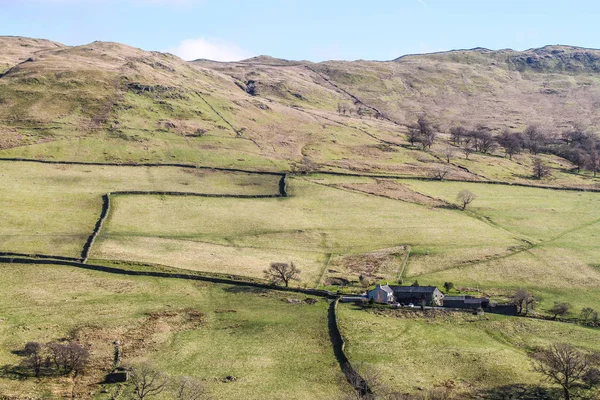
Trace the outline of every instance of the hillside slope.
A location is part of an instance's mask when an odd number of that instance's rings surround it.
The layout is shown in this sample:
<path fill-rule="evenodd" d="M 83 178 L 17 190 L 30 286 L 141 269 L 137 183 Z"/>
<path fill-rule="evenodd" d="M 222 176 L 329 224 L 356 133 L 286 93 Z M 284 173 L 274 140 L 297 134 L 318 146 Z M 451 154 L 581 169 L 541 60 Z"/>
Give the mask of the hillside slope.
<path fill-rule="evenodd" d="M 96 42 L 75 48 L 33 39 L 1 37 L 0 56 L 9 68 L 0 78 L 0 157 L 117 162 L 183 162 L 222 167 L 239 167 L 277 171 L 335 170 L 417 176 L 429 175 L 444 164 L 445 132 L 457 124 L 473 127 L 483 124 L 497 133 L 506 128 L 521 130 L 532 123 L 553 134 L 577 124 L 596 132 L 600 123 L 600 51 L 556 46 L 522 52 L 478 49 L 405 57 L 389 62 L 358 61 L 317 63 L 281 60 L 263 56 L 235 63 L 221 63 L 204 60 L 187 62 L 168 54 L 149 52 L 116 43 Z M 508 161 L 500 151 L 489 155 L 478 154 L 451 162 L 449 177 L 457 179 L 527 181 L 532 159 L 523 153 Z M 428 152 L 407 144 L 406 130 L 424 113 L 434 122 L 435 129 L 443 134 Z M 552 185 L 595 185 L 595 179 L 570 173 L 572 166 L 563 159 L 545 157 L 556 171 Z"/>
<path fill-rule="evenodd" d="M 315 81 L 342 94 L 343 101 L 350 101 L 357 110 L 362 107 L 367 114 L 377 110 L 383 115 L 401 124 L 412 124 L 418 114 L 426 113 L 434 118 L 445 129 L 457 123 L 469 125 L 485 124 L 496 129 L 507 127 L 521 128 L 533 122 L 551 130 L 570 126 L 575 123 L 598 126 L 598 112 L 600 104 L 600 51 L 567 46 L 549 46 L 523 52 L 508 50 L 493 51 L 485 49 L 462 50 L 440 53 L 405 56 L 390 62 L 358 61 L 349 62 L 331 61 L 315 64 L 303 62 L 287 65 L 259 58 L 228 64 L 197 62 L 231 75 L 241 80 L 253 81 L 259 94 L 275 94 L 274 87 L 302 76 L 301 69 L 317 72 L 319 76 Z M 289 97 L 279 91 L 280 97 Z"/>
<path fill-rule="evenodd" d="M 6 37 L 0 36 L 0 74 L 4 73 L 9 68 L 27 60 L 35 55 L 37 52 L 52 49 L 64 47 L 62 44 L 43 39 L 37 39 L 18 37 Z"/>

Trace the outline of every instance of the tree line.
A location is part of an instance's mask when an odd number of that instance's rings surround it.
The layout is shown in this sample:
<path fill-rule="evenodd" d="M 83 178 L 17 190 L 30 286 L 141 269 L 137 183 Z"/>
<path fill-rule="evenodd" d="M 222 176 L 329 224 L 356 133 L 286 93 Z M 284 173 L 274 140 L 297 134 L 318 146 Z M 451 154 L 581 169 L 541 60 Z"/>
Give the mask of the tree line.
<path fill-rule="evenodd" d="M 510 160 L 516 155 L 526 152 L 535 156 L 542 154 L 552 154 L 563 158 L 571 162 L 578 173 L 585 169 L 596 175 L 600 169 L 600 139 L 595 135 L 578 126 L 565 130 L 559 134 L 552 134 L 545 131 L 536 125 L 530 125 L 522 131 L 505 129 L 499 134 L 494 134 L 490 128 L 480 124 L 473 129 L 458 125 L 450 129 L 450 142 L 454 147 L 450 146 L 444 154 L 448 162 L 459 151 L 463 153 L 467 160 L 472 153 L 489 154 L 501 149 Z M 433 145 L 438 134 L 432 123 L 427 116 L 420 116 L 417 121 L 416 125 L 409 127 L 407 138 L 411 145 L 419 146 L 424 150 L 429 150 Z M 550 169 L 537 159 L 534 168 L 534 176 L 538 178 L 549 176 Z"/>
<path fill-rule="evenodd" d="M 537 300 L 533 293 L 524 289 L 517 289 L 511 297 L 512 303 L 517 306 L 517 314 L 528 316 L 529 312 L 535 309 L 537 304 Z M 600 316 L 598 311 L 590 307 L 583 307 L 575 320 L 580 324 L 591 327 L 600 327 Z M 573 306 L 567 302 L 555 302 L 547 311 L 553 320 L 557 320 L 559 317 L 564 318 L 573 312 Z"/>

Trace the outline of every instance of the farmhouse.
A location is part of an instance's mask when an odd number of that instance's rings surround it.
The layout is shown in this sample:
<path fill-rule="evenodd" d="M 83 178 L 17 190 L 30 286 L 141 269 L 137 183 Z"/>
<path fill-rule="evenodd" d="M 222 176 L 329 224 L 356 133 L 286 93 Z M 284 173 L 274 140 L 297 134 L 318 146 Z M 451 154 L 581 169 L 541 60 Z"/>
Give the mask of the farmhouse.
<path fill-rule="evenodd" d="M 368 291 L 367 296 L 369 300 L 373 299 L 375 302 L 380 303 L 386 304 L 394 302 L 394 293 L 390 286 L 377 284 L 373 290 Z"/>
<path fill-rule="evenodd" d="M 436 286 L 391 286 L 394 296 L 397 302 L 405 304 L 410 303 L 429 306 L 441 306 L 444 298 L 443 294 Z"/>

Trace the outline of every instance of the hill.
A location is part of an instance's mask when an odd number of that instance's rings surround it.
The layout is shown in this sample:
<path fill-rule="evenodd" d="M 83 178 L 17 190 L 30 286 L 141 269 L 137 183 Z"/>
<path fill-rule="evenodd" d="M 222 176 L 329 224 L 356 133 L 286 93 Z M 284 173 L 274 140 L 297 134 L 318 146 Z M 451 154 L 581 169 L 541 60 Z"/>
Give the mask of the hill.
<path fill-rule="evenodd" d="M 180 160 L 215 166 L 239 166 L 270 170 L 292 170 L 323 169 L 416 175 L 436 169 L 444 149 L 434 146 L 428 153 L 408 145 L 405 134 L 420 115 L 427 115 L 441 134 L 458 124 L 471 128 L 482 124 L 498 134 L 504 128 L 521 130 L 531 123 L 554 135 L 577 124 L 594 132 L 599 125 L 600 83 L 598 76 L 598 51 L 572 47 L 554 46 L 523 52 L 476 49 L 426 55 L 406 56 L 390 62 L 354 61 L 313 63 L 281 60 L 263 56 L 235 63 L 220 63 L 202 60 L 187 63 L 171 55 L 146 51 L 115 43 L 94 42 L 88 45 L 72 47 L 31 39 L 2 37 L 7 70 L 0 79 L 0 156 L 76 160 L 84 153 L 86 160 L 129 162 Z M 519 181 L 529 168 L 527 156 L 504 162 L 484 154 L 451 165 L 451 177 L 474 179 L 487 178 Z M 583 184 L 577 176 L 565 180 L 576 186 Z M 568 164 L 558 168 L 558 177 Z"/>
<path fill-rule="evenodd" d="M 377 381 L 402 398 L 506 398 L 511 393 L 552 395 L 554 389 L 529 365 L 532 353 L 561 339 L 587 352 L 597 351 L 600 269 L 597 226 L 600 222 L 600 112 L 600 51 L 554 45 L 525 51 L 476 49 L 406 56 L 390 61 L 290 61 L 263 56 L 232 63 L 199 60 L 186 62 L 173 55 L 146 51 L 117 43 L 98 42 L 72 47 L 37 39 L 0 37 L 0 115 L 0 198 L 4 218 L 0 228 L 0 290 L 9 300 L 0 305 L 0 356 L 5 364 L 0 375 L 0 397 L 110 399 L 130 396 L 133 385 L 98 384 L 116 364 L 113 341 L 123 344 L 123 365 L 149 364 L 170 376 L 172 384 L 188 374 L 214 398 L 347 398 L 362 392 L 345 359 L 346 355 L 379 396 Z M 529 315 L 493 316 L 362 304 L 336 306 L 330 299 L 346 293 L 358 294 L 380 282 L 454 287 L 448 293 L 489 297 L 493 303 L 513 302 L 516 291 L 527 292 Z M 87 374 L 64 374 L 50 362 L 37 378 L 24 350 L 27 342 L 80 342 L 91 352 Z M 271 264 L 298 266 L 296 279 L 277 287 L 265 271 Z M 466 190 L 476 197 L 472 204 L 459 204 L 459 195 Z M 560 315 L 551 313 L 556 303 L 566 311 Z M 171 398 L 173 387 L 156 398 Z M 54 351 L 52 345 L 43 347 L 45 356 Z"/>
<path fill-rule="evenodd" d="M 38 52 L 46 50 L 64 47 L 62 44 L 43 39 L 37 39 L 18 37 L 4 37 L 0 36 L 0 64 L 0 75 L 9 68 L 14 65 L 22 62 L 33 56 Z"/>

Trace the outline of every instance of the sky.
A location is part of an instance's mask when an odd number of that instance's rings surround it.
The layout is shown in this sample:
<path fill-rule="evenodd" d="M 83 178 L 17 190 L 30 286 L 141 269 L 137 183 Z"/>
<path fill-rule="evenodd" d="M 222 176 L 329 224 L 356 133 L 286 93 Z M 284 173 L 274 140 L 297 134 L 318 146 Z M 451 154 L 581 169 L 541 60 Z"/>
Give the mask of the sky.
<path fill-rule="evenodd" d="M 511 48 L 521 50 L 553 44 L 600 48 L 600 0 L 355 0 L 48 0 L 0 0 L 0 35 L 21 36 L 50 39 L 68 45 L 79 45 L 98 40 L 119 42 L 147 50 L 171 52 L 187 60 L 206 58 L 221 61 L 234 61 L 258 55 L 268 55 L 285 59 L 318 61 L 331 60 L 390 60 L 403 55 L 479 47 L 494 49 Z"/>

